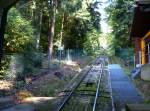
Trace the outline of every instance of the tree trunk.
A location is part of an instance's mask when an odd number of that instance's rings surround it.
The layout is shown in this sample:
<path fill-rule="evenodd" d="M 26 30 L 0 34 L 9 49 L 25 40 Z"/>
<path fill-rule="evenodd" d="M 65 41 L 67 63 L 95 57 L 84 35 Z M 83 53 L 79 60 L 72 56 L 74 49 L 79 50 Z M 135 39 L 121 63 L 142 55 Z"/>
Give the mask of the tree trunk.
<path fill-rule="evenodd" d="M 39 11 L 38 15 L 39 14 L 38 16 L 37 14 L 38 18 L 37 23 L 38 21 L 37 26 L 36 39 L 36 49 L 39 50 L 40 43 L 41 29 L 42 23 L 42 19 L 43 13 L 41 9 L 40 9 L 36 11 Z"/>
<path fill-rule="evenodd" d="M 50 67 L 50 63 L 52 59 L 53 47 L 53 41 L 55 28 L 55 24 L 56 14 L 56 5 L 57 1 L 55 0 L 53 0 L 52 7 L 53 7 L 52 10 L 51 19 L 49 27 L 48 40 L 48 64 Z"/>
<path fill-rule="evenodd" d="M 63 33 L 64 27 L 65 14 L 64 12 L 63 14 L 61 27 L 60 38 L 60 46 L 62 46 Z"/>
<path fill-rule="evenodd" d="M 3 46 L 4 36 L 5 28 L 7 20 L 7 14 L 9 9 L 7 8 L 5 9 L 0 9 L 0 63 L 1 65 L 1 61 L 3 54 Z"/>

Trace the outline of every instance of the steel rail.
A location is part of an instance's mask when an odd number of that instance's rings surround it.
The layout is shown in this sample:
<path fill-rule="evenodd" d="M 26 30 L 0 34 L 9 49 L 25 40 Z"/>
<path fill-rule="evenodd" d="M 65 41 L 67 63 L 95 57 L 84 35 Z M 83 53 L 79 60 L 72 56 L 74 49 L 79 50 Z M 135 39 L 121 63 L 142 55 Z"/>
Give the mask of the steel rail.
<path fill-rule="evenodd" d="M 108 73 L 108 77 L 110 78 L 108 78 L 110 90 L 111 101 L 112 103 L 111 102 L 112 106 L 112 111 L 116 111 L 115 107 L 114 102 L 112 91 L 112 85 L 111 80 L 110 71 L 108 67 L 108 71 L 107 69 Z M 109 62 L 110 63 L 108 58 L 108 66 L 109 66 Z"/>
<path fill-rule="evenodd" d="M 112 101 L 111 100 L 112 104 L 111 102 L 112 106 L 112 111 L 115 111 L 115 107 L 114 102 L 112 95 L 112 87 L 111 80 L 110 71 L 108 69 L 109 76 L 109 80 L 110 92 L 111 99 Z"/>
<path fill-rule="evenodd" d="M 97 99 L 99 95 L 99 92 L 101 80 L 103 71 L 103 67 L 102 66 L 100 76 L 99 77 L 97 89 L 94 101 L 94 103 L 92 111 L 95 111 L 97 102 Z"/>
<path fill-rule="evenodd" d="M 61 111 L 65 105 L 69 100 L 75 91 L 80 85 L 81 83 L 91 70 L 93 67 L 93 65 L 91 65 L 90 69 L 85 73 L 78 83 L 72 90 L 69 94 L 64 100 L 62 104 L 61 103 L 60 107 L 57 107 L 59 108 L 55 111 Z M 91 63 L 95 64 L 97 60 L 98 58 L 99 60 L 99 57 L 93 62 Z"/>
<path fill-rule="evenodd" d="M 62 104 L 60 106 L 56 111 L 61 111 L 61 110 L 64 106 L 69 100 L 72 95 L 73 95 L 74 91 L 78 88 L 82 81 L 86 76 L 90 70 L 81 78 L 80 82 L 73 88 L 73 89 L 69 94 L 64 100 Z"/>

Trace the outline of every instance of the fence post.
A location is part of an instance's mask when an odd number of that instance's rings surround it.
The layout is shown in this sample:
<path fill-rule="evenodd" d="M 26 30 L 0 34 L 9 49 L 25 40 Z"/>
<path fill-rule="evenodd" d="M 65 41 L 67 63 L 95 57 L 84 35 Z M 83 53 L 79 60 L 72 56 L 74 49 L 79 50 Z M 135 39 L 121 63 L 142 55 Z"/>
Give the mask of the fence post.
<path fill-rule="evenodd" d="M 142 62 L 142 54 L 140 50 L 139 53 L 139 64 L 141 68 Z"/>
<path fill-rule="evenodd" d="M 134 68 L 136 68 L 136 55 L 134 55 Z"/>

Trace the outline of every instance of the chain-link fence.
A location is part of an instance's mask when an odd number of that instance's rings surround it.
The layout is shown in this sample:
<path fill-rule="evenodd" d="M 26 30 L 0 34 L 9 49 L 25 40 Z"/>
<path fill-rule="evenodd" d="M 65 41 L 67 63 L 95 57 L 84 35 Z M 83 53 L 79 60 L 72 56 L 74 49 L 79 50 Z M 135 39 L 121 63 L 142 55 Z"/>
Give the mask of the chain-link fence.
<path fill-rule="evenodd" d="M 18 79 L 23 79 L 24 77 L 33 76 L 41 70 L 44 70 L 50 68 L 55 69 L 60 67 L 60 63 L 63 63 L 63 61 L 74 61 L 88 56 L 84 50 L 78 49 L 69 49 L 65 50 L 61 50 L 55 51 L 55 53 L 53 55 L 53 61 L 51 61 L 51 65 L 52 66 L 48 67 L 48 57 L 46 53 L 38 53 L 30 52 L 22 54 L 5 54 L 2 59 L 2 61 L 0 73 L 0 78 L 4 78 L 11 79 L 16 78 L 16 74 Z"/>
<path fill-rule="evenodd" d="M 121 49 L 116 49 L 115 53 L 116 55 L 117 56 L 123 59 L 123 60 L 126 66 L 127 65 L 134 65 L 135 63 L 135 58 L 134 49 L 130 49 L 126 48 L 127 49 L 119 48 Z"/>
<path fill-rule="evenodd" d="M 63 60 L 75 60 L 79 58 L 84 56 L 88 56 L 86 52 L 84 50 L 80 49 L 69 49 L 65 50 L 60 50 L 56 51 L 55 55 L 54 53 L 54 58 L 60 60 L 60 59 Z"/>

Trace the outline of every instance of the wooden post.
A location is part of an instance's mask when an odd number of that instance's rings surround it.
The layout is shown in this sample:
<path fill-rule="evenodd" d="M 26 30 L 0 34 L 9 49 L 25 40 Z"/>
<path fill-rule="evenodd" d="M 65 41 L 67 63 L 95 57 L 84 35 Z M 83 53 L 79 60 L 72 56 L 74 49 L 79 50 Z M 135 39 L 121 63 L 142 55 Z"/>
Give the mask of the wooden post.
<path fill-rule="evenodd" d="M 134 54 L 134 68 L 136 68 L 136 56 Z"/>
<path fill-rule="evenodd" d="M 139 37 L 135 37 L 134 39 L 135 43 L 135 56 L 136 60 L 134 61 L 136 61 L 136 65 L 139 64 L 140 64 L 139 55 L 140 57 L 139 52 L 141 49 L 141 41 L 140 43 L 141 39 Z"/>
<path fill-rule="evenodd" d="M 142 62 L 142 53 L 140 49 L 139 54 L 139 64 L 141 68 Z"/>
<path fill-rule="evenodd" d="M 1 64 L 2 52 L 2 39 L 1 30 L 0 32 L 0 62 Z M 1 22 L 3 13 L 3 9 L 0 9 L 0 30 L 1 28 Z"/>
<path fill-rule="evenodd" d="M 3 46 L 4 36 L 5 28 L 7 20 L 7 15 L 9 8 L 4 8 L 6 9 L 0 9 L 0 63 L 1 65 L 1 61 L 3 54 Z"/>
<path fill-rule="evenodd" d="M 141 41 L 141 55 L 142 61 L 142 65 L 146 64 L 146 55 L 145 50 L 146 52 L 145 48 L 146 48 L 145 40 L 143 38 Z"/>
<path fill-rule="evenodd" d="M 18 0 L 6 0 L 8 1 L 4 0 L 0 0 L 0 67 L 1 65 L 1 61 L 3 54 L 3 46 L 4 36 L 5 28 L 7 20 L 7 14 L 10 8 L 18 2 L 16 1 L 20 1 Z"/>

